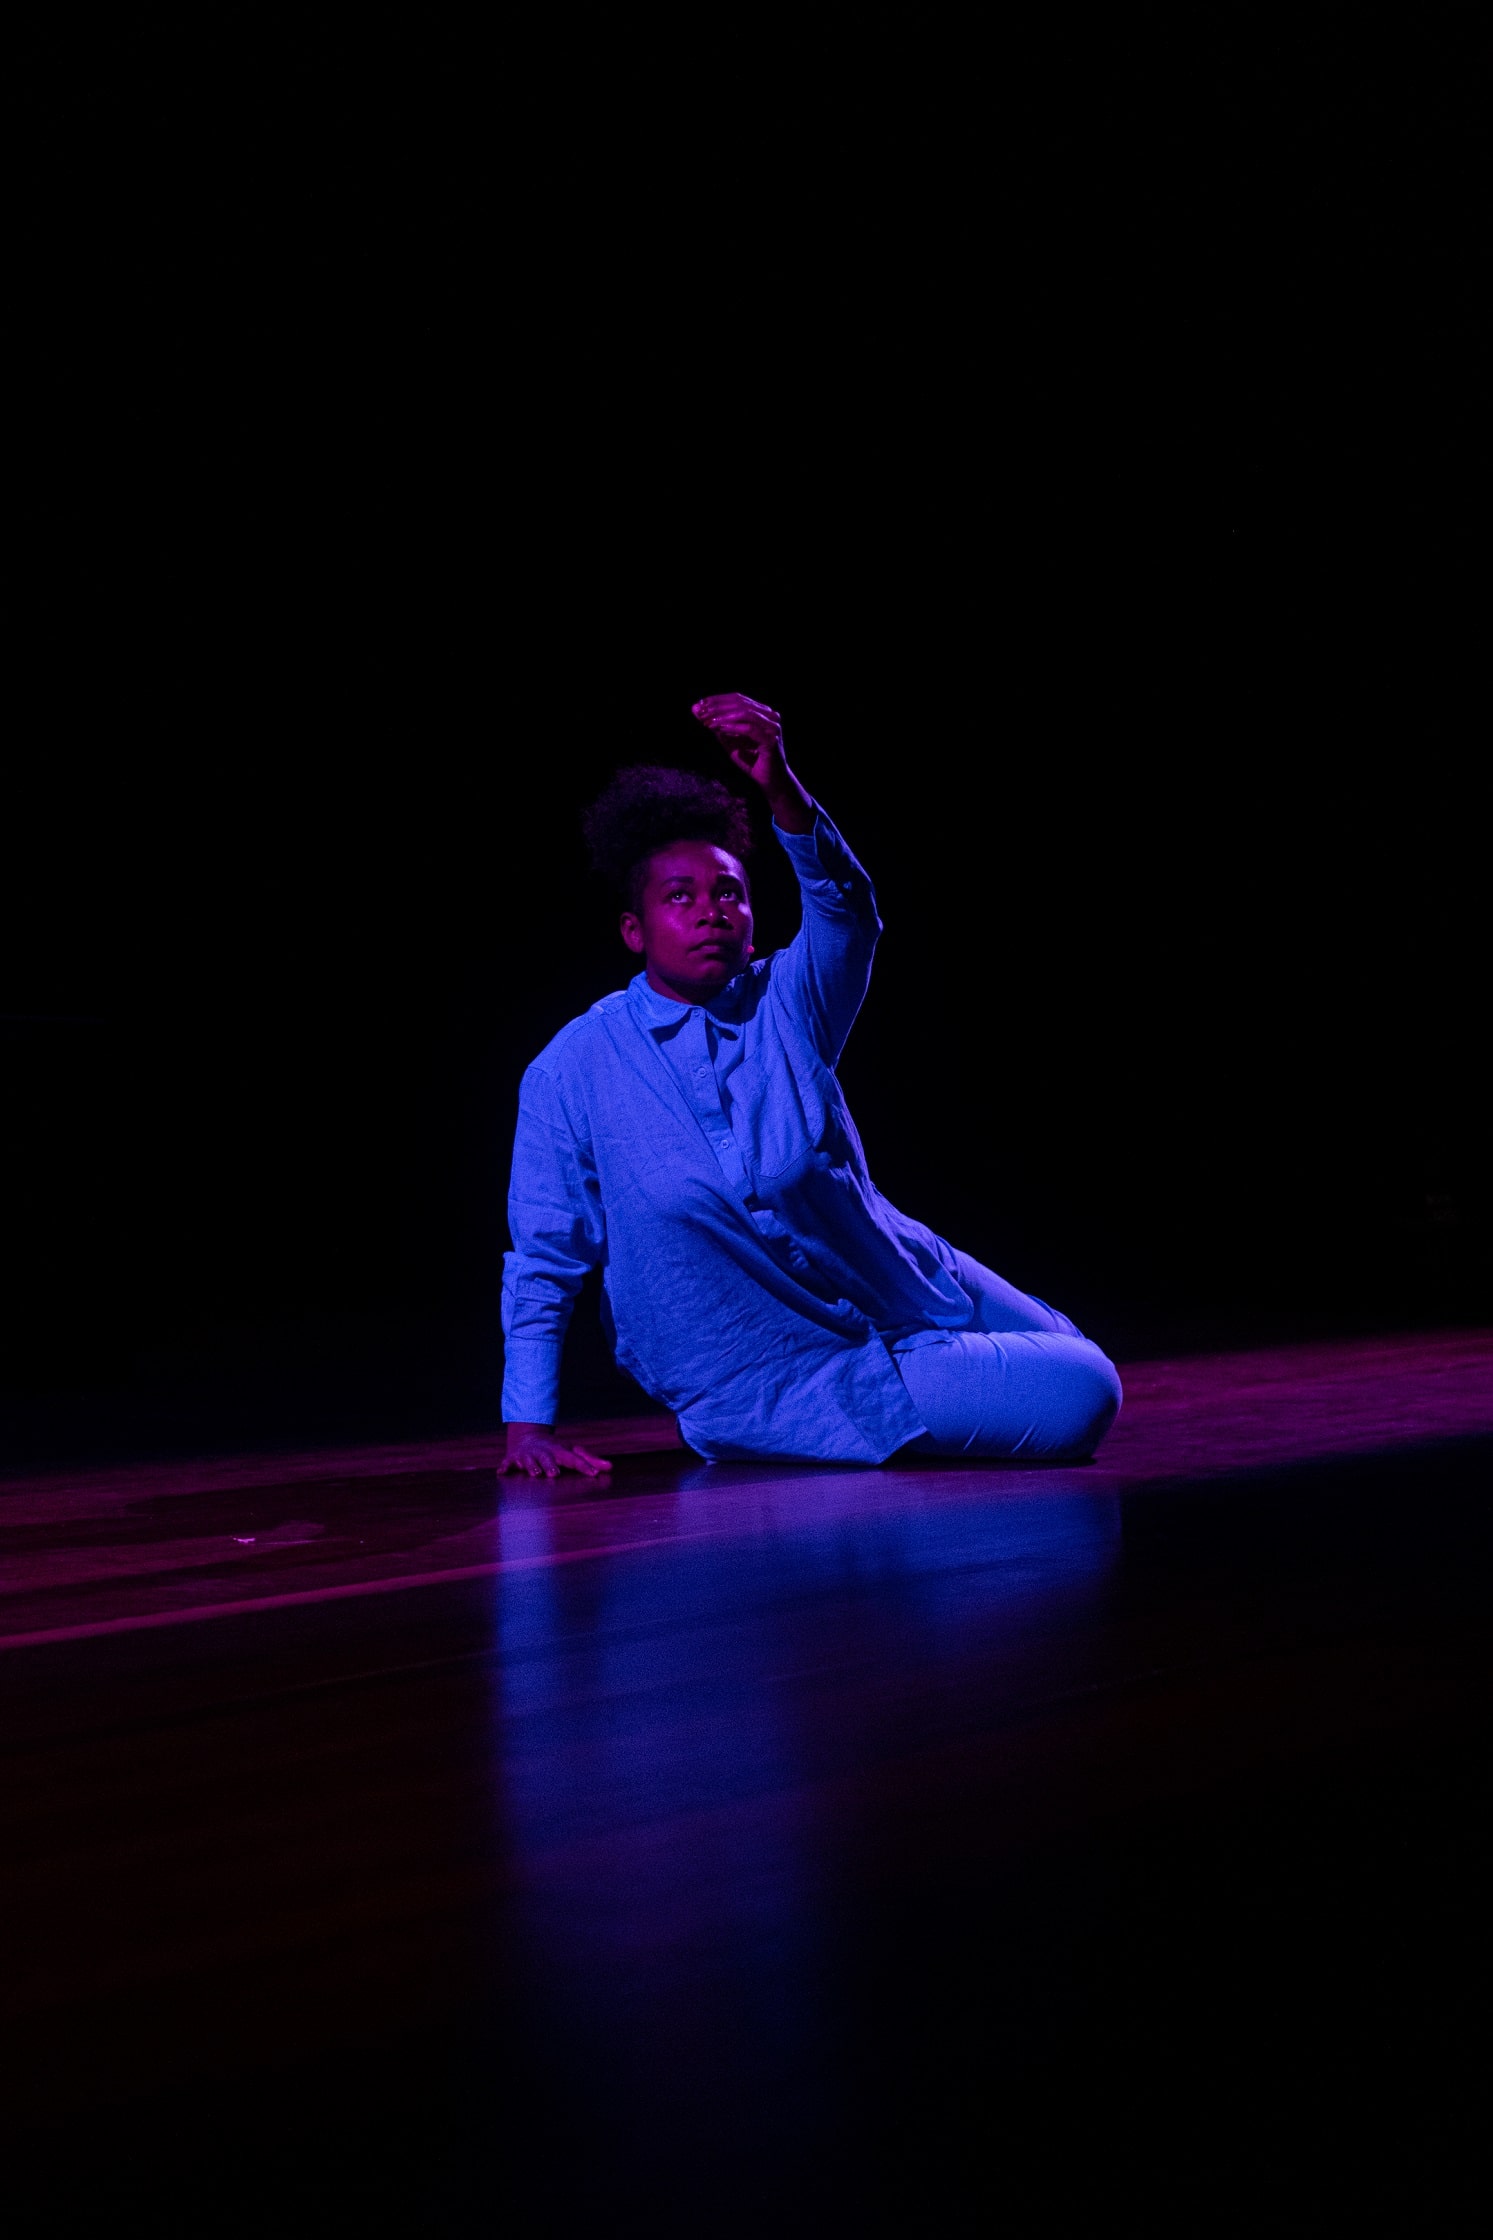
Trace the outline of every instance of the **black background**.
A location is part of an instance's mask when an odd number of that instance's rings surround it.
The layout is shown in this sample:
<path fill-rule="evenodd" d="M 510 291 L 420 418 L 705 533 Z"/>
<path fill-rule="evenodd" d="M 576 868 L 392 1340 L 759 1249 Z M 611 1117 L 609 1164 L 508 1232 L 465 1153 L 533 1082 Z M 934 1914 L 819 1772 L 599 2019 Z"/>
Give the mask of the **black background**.
<path fill-rule="evenodd" d="M 46 20 L 18 68 L 23 256 L 15 284 L 15 606 L 5 823 L 6 1407 L 13 1458 L 484 1426 L 499 1420 L 502 1205 L 518 1075 L 540 1043 L 629 969 L 581 854 L 576 814 L 619 760 L 711 761 L 687 713 L 700 692 L 745 688 L 783 710 L 791 756 L 876 875 L 889 931 L 843 1073 L 880 1184 L 893 1199 L 1072 1313 L 1119 1355 L 1486 1317 L 1493 1309 L 1479 1049 L 1486 1033 L 1484 445 L 1478 263 L 1478 10 L 1220 9 L 1182 33 L 1168 11 L 1047 12 L 1040 31 L 948 30 L 896 10 L 698 31 L 557 18 L 545 37 L 432 27 L 411 10 L 297 24 L 239 7 Z M 584 1313 L 566 1378 L 572 1413 L 632 1404 Z M 765 939 L 792 932 L 791 887 L 770 843 L 756 859 Z"/>

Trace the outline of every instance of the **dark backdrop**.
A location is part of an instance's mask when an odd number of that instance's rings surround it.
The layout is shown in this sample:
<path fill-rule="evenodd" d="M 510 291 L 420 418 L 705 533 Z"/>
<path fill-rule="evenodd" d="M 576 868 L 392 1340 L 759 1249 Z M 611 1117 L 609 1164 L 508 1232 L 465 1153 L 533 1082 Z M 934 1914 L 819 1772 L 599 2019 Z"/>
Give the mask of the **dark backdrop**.
<path fill-rule="evenodd" d="M 249 11 L 138 12 L 97 40 L 48 32 L 33 48 L 12 775 L 6 821 L 6 1399 L 13 1457 L 482 1426 L 498 1420 L 497 1294 L 513 1101 L 526 1058 L 627 968 L 578 844 L 577 811 L 620 759 L 701 760 L 690 700 L 738 686 L 783 708 L 791 754 L 877 876 L 889 931 L 843 1073 L 880 1185 L 897 1201 L 1074 1314 L 1121 1355 L 1488 1315 L 1488 1149 L 1476 1088 L 1488 956 L 1477 830 L 1486 710 L 1479 589 L 1480 420 L 1469 188 L 1477 109 L 1474 10 L 1442 8 L 1412 31 L 1368 11 L 1228 12 L 1187 52 L 1147 13 L 996 54 L 940 52 L 890 11 L 818 49 L 766 29 L 707 54 L 613 40 L 445 49 L 396 10 L 287 43 Z M 596 1413 L 635 1404 L 582 1311 L 566 1406 Z M 757 871 L 767 939 L 792 931 L 791 885 L 767 843 Z"/>

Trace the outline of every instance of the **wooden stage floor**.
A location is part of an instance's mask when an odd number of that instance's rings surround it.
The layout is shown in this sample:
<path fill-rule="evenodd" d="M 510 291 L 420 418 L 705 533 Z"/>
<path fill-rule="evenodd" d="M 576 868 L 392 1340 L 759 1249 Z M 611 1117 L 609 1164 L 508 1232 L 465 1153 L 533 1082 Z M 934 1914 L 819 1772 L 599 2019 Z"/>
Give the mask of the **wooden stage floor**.
<path fill-rule="evenodd" d="M 0 1689 L 4 1689 L 3 2020 L 7 2165 L 28 2233 L 117 2216 L 195 2234 L 556 2232 L 837 2232 L 876 2218 L 923 2231 L 1069 2232 L 1119 2210 L 1188 2232 L 1471 2231 L 1482 2116 L 1475 2061 L 1486 1998 L 1489 1501 L 1493 1430 L 1493 1332 L 1458 1332 L 1129 1367 L 1125 1413 L 1088 1468 L 702 1466 L 661 1419 L 588 1428 L 618 1463 L 609 1488 L 495 1479 L 495 1440 L 105 1469 L 0 1485 Z"/>

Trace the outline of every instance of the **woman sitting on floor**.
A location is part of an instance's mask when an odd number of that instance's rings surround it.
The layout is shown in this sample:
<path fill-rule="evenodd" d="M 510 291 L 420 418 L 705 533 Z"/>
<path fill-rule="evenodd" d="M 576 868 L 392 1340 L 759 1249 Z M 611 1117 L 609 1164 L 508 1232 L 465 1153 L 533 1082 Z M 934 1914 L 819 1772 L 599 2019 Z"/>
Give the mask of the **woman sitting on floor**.
<path fill-rule="evenodd" d="M 754 958 L 747 808 L 720 782 L 651 766 L 620 771 L 586 817 L 593 860 L 622 890 L 621 937 L 644 966 L 631 983 L 564 1027 L 524 1075 L 509 1199 L 514 1248 L 504 1259 L 506 1469 L 538 1476 L 606 1471 L 607 1462 L 554 1437 L 561 1344 L 586 1271 L 602 1266 L 605 1316 L 620 1365 L 678 1419 L 684 1441 L 708 1460 L 774 1456 L 876 1464 L 900 1450 L 1056 1461 L 1090 1456 L 1120 1407 L 1120 1381 L 1108 1358 L 1069 1321 L 897 1210 L 876 1189 L 833 1070 L 865 994 L 880 923 L 870 879 L 786 764 L 778 715 L 742 695 L 703 699 L 693 714 L 726 742 L 732 761 L 761 788 L 802 890 L 802 928 L 786 950 Z"/>

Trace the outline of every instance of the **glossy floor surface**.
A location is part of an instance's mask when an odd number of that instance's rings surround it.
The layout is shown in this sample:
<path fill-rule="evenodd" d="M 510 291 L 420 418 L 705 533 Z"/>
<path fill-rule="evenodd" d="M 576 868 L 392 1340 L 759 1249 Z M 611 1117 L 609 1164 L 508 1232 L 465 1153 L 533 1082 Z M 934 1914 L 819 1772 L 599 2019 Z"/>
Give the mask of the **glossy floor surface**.
<path fill-rule="evenodd" d="M 1493 1335 L 1461 1333 L 1130 1368 L 1125 1412 L 1099 1463 L 1082 1470 L 698 1464 L 660 1422 L 592 1428 L 619 1459 L 609 1488 L 498 1482 L 483 1442 L 91 1472 L 0 1489 L 0 1690 L 4 1691 L 3 2028 L 10 2169 L 28 2231 L 122 2215 L 189 2232 L 839 2232 L 877 2221 L 927 2231 L 1067 2232 L 1120 2213 L 1188 2231 L 1479 2230 L 1480 2043 L 1487 1986 L 1486 1774 Z"/>

